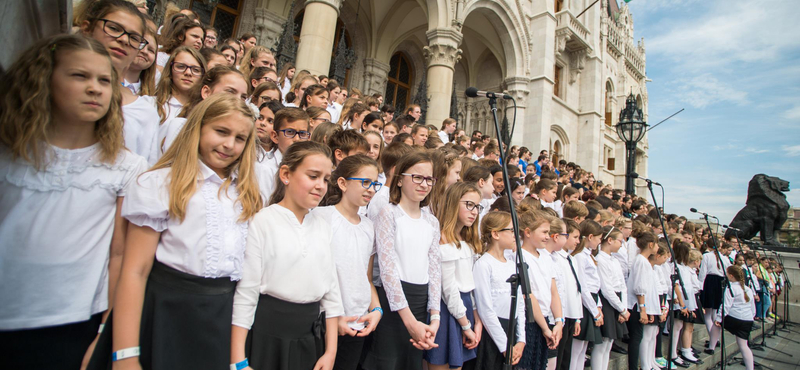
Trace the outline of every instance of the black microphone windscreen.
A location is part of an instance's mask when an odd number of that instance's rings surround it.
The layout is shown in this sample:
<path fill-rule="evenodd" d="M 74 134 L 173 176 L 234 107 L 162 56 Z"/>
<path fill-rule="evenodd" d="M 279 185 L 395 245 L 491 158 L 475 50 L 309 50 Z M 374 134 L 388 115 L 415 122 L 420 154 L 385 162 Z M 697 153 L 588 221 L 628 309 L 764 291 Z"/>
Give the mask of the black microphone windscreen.
<path fill-rule="evenodd" d="M 697 209 L 695 208 L 690 208 L 690 212 L 695 213 L 697 213 Z"/>
<path fill-rule="evenodd" d="M 468 97 L 478 97 L 478 89 L 475 87 L 468 87 L 465 92 L 465 95 Z"/>

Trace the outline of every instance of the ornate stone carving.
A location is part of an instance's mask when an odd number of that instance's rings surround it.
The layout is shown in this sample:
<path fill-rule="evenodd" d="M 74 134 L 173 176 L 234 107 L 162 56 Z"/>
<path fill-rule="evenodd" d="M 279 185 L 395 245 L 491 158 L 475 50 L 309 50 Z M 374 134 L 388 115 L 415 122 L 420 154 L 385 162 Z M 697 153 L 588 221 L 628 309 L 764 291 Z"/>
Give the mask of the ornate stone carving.
<path fill-rule="evenodd" d="M 559 29 L 561 30 L 556 31 L 555 46 L 555 56 L 560 57 L 566 48 L 567 40 L 568 42 L 572 34 L 568 30 L 564 29 Z"/>
<path fill-rule="evenodd" d="M 386 90 L 387 78 L 390 67 L 389 65 L 376 59 L 364 59 L 363 62 L 365 70 L 364 74 L 363 91 L 366 95 L 371 95 L 375 93 L 384 94 Z"/>
<path fill-rule="evenodd" d="M 587 50 L 583 49 L 570 53 L 570 84 L 573 84 L 584 68 L 585 62 L 587 55 Z"/>
<path fill-rule="evenodd" d="M 254 31 L 260 44 L 274 50 L 277 48 L 283 25 L 287 19 L 280 16 L 264 8 L 256 8 L 253 13 L 255 18 Z M 292 14 L 288 15 L 291 19 Z"/>
<path fill-rule="evenodd" d="M 451 45 L 439 44 L 435 44 L 423 47 L 423 53 L 425 57 L 428 67 L 436 65 L 441 65 L 453 69 L 455 65 L 461 58 L 462 50 Z"/>

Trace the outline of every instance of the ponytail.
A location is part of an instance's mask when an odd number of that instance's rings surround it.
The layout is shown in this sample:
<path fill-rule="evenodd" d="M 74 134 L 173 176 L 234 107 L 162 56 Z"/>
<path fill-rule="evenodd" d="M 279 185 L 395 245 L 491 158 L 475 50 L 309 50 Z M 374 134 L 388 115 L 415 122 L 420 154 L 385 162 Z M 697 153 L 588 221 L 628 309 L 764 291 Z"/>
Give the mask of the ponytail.
<path fill-rule="evenodd" d="M 747 302 L 751 301 L 745 289 L 745 287 L 741 281 L 739 283 L 743 291 L 746 303 Z"/>

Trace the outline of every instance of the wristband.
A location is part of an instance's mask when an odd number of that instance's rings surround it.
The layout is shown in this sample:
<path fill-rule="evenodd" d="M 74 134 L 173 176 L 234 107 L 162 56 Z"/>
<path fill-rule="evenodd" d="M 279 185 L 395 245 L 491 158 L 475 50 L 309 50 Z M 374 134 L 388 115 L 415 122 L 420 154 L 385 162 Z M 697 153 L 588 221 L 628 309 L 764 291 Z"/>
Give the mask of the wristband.
<path fill-rule="evenodd" d="M 138 357 L 140 354 L 140 347 L 132 347 L 123 349 L 112 353 L 112 361 L 117 361 L 133 357 Z"/>
<path fill-rule="evenodd" d="M 241 370 L 249 366 L 249 361 L 246 357 L 243 361 L 236 363 L 230 365 L 230 370 Z"/>
<path fill-rule="evenodd" d="M 462 331 L 466 331 L 471 329 L 472 327 L 470 322 L 468 322 L 467 325 L 463 326 L 461 326 Z"/>
<path fill-rule="evenodd" d="M 555 318 L 555 322 L 560 322 L 565 323 L 565 319 L 562 317 L 558 317 L 560 318 Z"/>
<path fill-rule="evenodd" d="M 431 315 L 430 316 L 430 321 L 436 320 L 440 320 L 441 317 L 440 314 L 433 314 Z"/>
<path fill-rule="evenodd" d="M 381 307 L 377 307 L 373 308 L 370 312 L 370 313 L 373 312 L 377 311 L 380 312 L 381 316 L 385 315 L 384 314 L 384 312 Z"/>
<path fill-rule="evenodd" d="M 581 319 L 576 319 L 576 324 L 580 324 L 581 323 Z"/>
<path fill-rule="evenodd" d="M 98 332 L 96 333 L 101 334 L 104 329 L 105 324 L 101 323 L 98 328 Z"/>

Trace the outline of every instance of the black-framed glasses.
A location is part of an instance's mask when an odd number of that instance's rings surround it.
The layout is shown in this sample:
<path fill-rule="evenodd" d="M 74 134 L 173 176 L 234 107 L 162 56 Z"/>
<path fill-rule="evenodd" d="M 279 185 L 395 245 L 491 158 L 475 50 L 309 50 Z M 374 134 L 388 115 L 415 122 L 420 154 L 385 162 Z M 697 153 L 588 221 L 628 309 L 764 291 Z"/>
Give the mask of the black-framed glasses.
<path fill-rule="evenodd" d="M 402 176 L 410 176 L 413 183 L 419 184 L 423 184 L 423 180 L 428 186 L 434 186 L 437 181 L 438 180 L 434 177 L 430 176 L 425 176 L 417 174 L 401 173 Z"/>
<path fill-rule="evenodd" d="M 512 231 L 515 229 L 511 228 L 504 228 L 499 230 L 498 231 L 498 232 L 507 231 Z"/>
<path fill-rule="evenodd" d="M 283 135 L 288 138 L 294 138 L 294 137 L 299 135 L 299 139 L 305 140 L 309 139 L 311 135 L 311 132 L 303 130 L 288 129 L 284 129 L 282 130 L 278 130 L 276 131 L 282 132 Z"/>
<path fill-rule="evenodd" d="M 368 189 L 372 186 L 376 192 L 380 190 L 382 188 L 383 184 L 379 182 L 366 178 L 362 178 L 350 177 L 345 179 L 350 180 L 360 181 L 363 188 Z"/>
<path fill-rule="evenodd" d="M 201 66 L 191 66 L 184 63 L 178 62 L 172 62 L 171 66 L 174 71 L 178 73 L 184 73 L 188 69 L 191 71 L 192 75 L 199 76 L 203 74 L 204 70 Z"/>
<path fill-rule="evenodd" d="M 149 42 L 143 36 L 139 34 L 126 31 L 124 27 L 120 24 L 114 21 L 106 19 L 97 19 L 103 22 L 103 30 L 107 35 L 112 37 L 118 39 L 125 35 L 128 35 L 128 44 L 132 47 L 138 50 L 144 49 Z"/>
<path fill-rule="evenodd" d="M 482 212 L 484 208 L 485 207 L 477 203 L 470 201 L 461 201 L 461 203 L 464 203 L 467 210 L 468 211 L 473 211 L 477 209 L 478 213 Z"/>
<path fill-rule="evenodd" d="M 557 233 L 550 235 L 554 237 L 557 236 L 562 236 L 567 237 L 570 235 L 567 233 Z"/>

